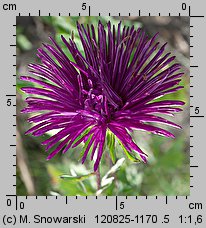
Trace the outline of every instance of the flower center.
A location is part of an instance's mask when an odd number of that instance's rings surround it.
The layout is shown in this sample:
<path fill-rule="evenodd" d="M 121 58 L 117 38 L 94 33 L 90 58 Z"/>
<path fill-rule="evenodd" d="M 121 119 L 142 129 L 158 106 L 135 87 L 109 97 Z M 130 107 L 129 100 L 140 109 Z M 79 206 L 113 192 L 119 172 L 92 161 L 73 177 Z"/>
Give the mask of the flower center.
<path fill-rule="evenodd" d="M 88 92 L 87 97 L 84 102 L 84 108 L 87 112 L 88 111 L 99 114 L 99 118 L 101 122 L 109 122 L 111 119 L 111 115 L 113 111 L 113 107 L 110 105 L 109 105 L 107 100 L 105 96 L 96 92 L 91 90 Z"/>

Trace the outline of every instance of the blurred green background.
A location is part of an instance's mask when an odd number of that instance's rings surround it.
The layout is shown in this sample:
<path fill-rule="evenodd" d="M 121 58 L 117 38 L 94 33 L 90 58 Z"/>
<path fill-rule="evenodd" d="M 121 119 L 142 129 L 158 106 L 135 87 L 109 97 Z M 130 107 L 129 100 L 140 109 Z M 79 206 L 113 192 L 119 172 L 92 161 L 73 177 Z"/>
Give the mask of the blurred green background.
<path fill-rule="evenodd" d="M 134 195 L 138 196 L 143 195 L 189 195 L 190 184 L 189 163 L 189 17 L 17 17 L 17 95 L 17 180 L 16 195 L 69 195 Z M 29 84 L 19 80 L 19 75 L 29 75 L 27 65 L 32 62 L 40 62 L 36 56 L 36 49 L 40 47 L 43 42 L 49 42 L 48 37 L 51 36 L 55 38 L 68 56 L 71 56 L 60 40 L 60 35 L 64 35 L 66 39 L 70 37 L 73 30 L 75 41 L 81 51 L 82 47 L 76 29 L 76 22 L 97 24 L 100 19 L 105 25 L 109 19 L 113 24 L 117 24 L 121 20 L 126 25 L 133 25 L 136 27 L 143 27 L 150 37 L 159 31 L 159 40 L 161 43 L 168 42 L 168 50 L 177 56 L 177 61 L 183 65 L 184 74 L 181 84 L 184 85 L 184 89 L 176 93 L 163 98 L 176 99 L 185 101 L 184 111 L 176 115 L 173 121 L 181 125 L 183 129 L 178 131 L 167 127 L 177 137 L 174 139 L 169 139 L 136 130 L 134 134 L 135 141 L 149 156 L 149 161 L 147 165 L 139 163 L 134 163 L 127 159 L 120 159 L 125 156 L 120 146 L 116 145 L 117 155 L 119 159 L 116 165 L 113 165 L 108 155 L 108 150 L 105 151 L 100 168 L 102 182 L 102 186 L 101 190 L 97 192 L 96 177 L 93 172 L 93 163 L 87 160 L 83 166 L 78 159 L 82 146 L 72 149 L 63 156 L 59 155 L 49 161 L 46 161 L 47 154 L 40 143 L 49 136 L 45 136 L 36 138 L 29 135 L 25 136 L 24 133 L 30 126 L 27 122 L 28 115 L 20 114 L 20 110 L 25 106 L 24 100 L 26 95 L 21 92 L 20 88 Z M 68 175 L 66 179 L 59 178 L 63 174 Z"/>

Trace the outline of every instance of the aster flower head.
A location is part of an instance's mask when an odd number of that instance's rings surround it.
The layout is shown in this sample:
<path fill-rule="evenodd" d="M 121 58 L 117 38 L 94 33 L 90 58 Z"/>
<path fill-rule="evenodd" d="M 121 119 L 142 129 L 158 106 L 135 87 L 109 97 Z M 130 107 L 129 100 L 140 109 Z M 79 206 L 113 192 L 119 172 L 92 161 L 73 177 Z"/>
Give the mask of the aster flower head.
<path fill-rule="evenodd" d="M 157 123 L 169 125 L 180 129 L 178 125 L 160 116 L 159 114 L 172 116 L 182 110 L 177 106 L 182 106 L 184 102 L 176 100 L 168 100 L 154 101 L 160 97 L 172 93 L 182 88 L 179 84 L 183 73 L 179 72 L 181 66 L 174 62 L 175 57 L 165 51 L 166 44 L 160 46 L 156 35 L 150 39 L 142 29 L 138 28 L 121 26 L 121 21 L 117 27 L 108 22 L 106 27 L 99 21 L 97 31 L 94 26 L 77 24 L 77 28 L 83 48 L 84 54 L 78 49 L 73 36 L 68 40 L 61 36 L 62 42 L 74 59 L 69 59 L 66 54 L 53 38 L 51 38 L 52 44 L 43 44 L 43 48 L 38 49 L 38 55 L 42 64 L 29 64 L 30 72 L 33 76 L 22 76 L 20 80 L 37 83 L 39 87 L 25 87 L 21 89 L 26 93 L 33 95 L 26 98 L 27 106 L 21 112 L 28 113 L 39 113 L 29 118 L 28 121 L 36 124 L 26 132 L 38 137 L 54 129 L 58 130 L 56 134 L 41 143 L 46 146 L 46 151 L 56 146 L 47 158 L 50 159 L 60 152 L 64 153 L 68 151 L 70 147 L 74 147 L 83 142 L 85 143 L 82 155 L 82 164 L 89 153 L 91 160 L 96 156 L 94 171 L 98 168 L 106 143 L 106 137 L 108 133 L 113 135 L 125 149 L 126 154 L 130 157 L 147 162 L 147 156 L 132 139 L 131 132 L 136 129 L 167 137 L 174 137 L 173 133 L 150 124 Z"/>

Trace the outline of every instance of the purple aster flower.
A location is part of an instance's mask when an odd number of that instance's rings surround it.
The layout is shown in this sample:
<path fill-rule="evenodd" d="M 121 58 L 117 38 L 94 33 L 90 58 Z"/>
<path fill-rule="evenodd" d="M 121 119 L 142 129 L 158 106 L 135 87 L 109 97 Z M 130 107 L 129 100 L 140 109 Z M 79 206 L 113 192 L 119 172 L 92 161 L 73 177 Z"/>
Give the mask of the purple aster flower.
<path fill-rule="evenodd" d="M 26 93 L 33 95 L 26 98 L 28 106 L 21 112 L 28 113 L 39 112 L 28 121 L 37 124 L 26 132 L 38 137 L 56 128 L 57 133 L 43 142 L 47 150 L 57 145 L 47 158 L 50 159 L 60 152 L 65 153 L 71 147 L 75 147 L 84 141 L 85 147 L 82 159 L 82 164 L 90 153 L 91 161 L 96 153 L 94 169 L 96 171 L 102 158 L 107 132 L 113 133 L 130 156 L 137 155 L 143 162 L 147 162 L 147 156 L 136 144 L 132 139 L 131 132 L 136 129 L 167 137 L 175 137 L 172 133 L 164 129 L 154 126 L 149 123 L 159 123 L 178 128 L 181 127 L 157 114 L 171 115 L 182 110 L 177 106 L 182 106 L 184 102 L 176 100 L 153 101 L 156 99 L 167 94 L 173 93 L 183 87 L 178 85 L 181 80 L 180 64 L 174 63 L 175 56 L 164 52 L 166 44 L 160 47 L 159 42 L 156 42 L 157 35 L 149 39 L 141 28 L 135 30 L 134 26 L 121 28 L 121 21 L 116 28 L 109 21 L 106 27 L 99 21 L 97 32 L 93 26 L 76 24 L 83 48 L 84 54 L 80 52 L 73 37 L 68 40 L 61 36 L 63 42 L 74 59 L 69 59 L 60 46 L 51 38 L 53 45 L 43 43 L 43 48 L 38 49 L 38 55 L 42 64 L 30 64 L 29 68 L 34 77 L 22 76 L 20 80 L 37 83 L 39 87 L 26 87 L 21 89 Z"/>

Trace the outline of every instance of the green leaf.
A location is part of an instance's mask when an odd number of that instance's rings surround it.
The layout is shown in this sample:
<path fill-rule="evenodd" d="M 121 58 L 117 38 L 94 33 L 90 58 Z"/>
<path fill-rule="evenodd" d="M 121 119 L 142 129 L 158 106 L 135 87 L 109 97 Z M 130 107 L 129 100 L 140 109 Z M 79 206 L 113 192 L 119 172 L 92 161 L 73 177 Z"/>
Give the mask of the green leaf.
<path fill-rule="evenodd" d="M 111 185 L 114 179 L 114 177 L 108 177 L 110 178 L 105 178 L 103 179 L 102 177 L 101 186 L 102 187 L 108 186 L 107 187 Z"/>
<path fill-rule="evenodd" d="M 106 188 L 107 190 L 109 186 L 113 183 L 114 177 L 111 177 L 106 179 L 107 181 L 108 182 L 103 185 L 103 183 L 100 184 L 102 184 L 102 188 L 99 189 L 96 193 L 97 196 L 102 194 L 102 192 L 106 190 Z"/>
<path fill-rule="evenodd" d="M 115 145 L 115 136 L 112 132 L 108 131 L 107 134 L 107 144 L 109 151 L 111 159 L 113 163 L 114 165 L 116 161 Z"/>
<path fill-rule="evenodd" d="M 118 160 L 115 165 L 111 167 L 111 168 L 107 173 L 108 176 L 114 173 L 121 167 L 125 160 L 125 158 L 122 158 Z"/>
<path fill-rule="evenodd" d="M 111 168 L 105 175 L 102 179 L 101 182 L 101 186 L 103 187 L 107 185 L 109 185 L 113 182 L 114 178 L 115 177 L 109 177 L 113 174 L 121 167 L 125 160 L 125 158 L 122 158 L 118 160 L 115 165 L 111 167 Z"/>
<path fill-rule="evenodd" d="M 127 150 L 122 143 L 118 140 L 121 147 L 122 147 L 123 151 L 128 158 L 132 161 L 135 162 L 140 162 L 140 159 L 136 157 L 136 155 L 132 152 L 127 151 Z"/>
<path fill-rule="evenodd" d="M 60 178 L 65 179 L 69 181 L 72 181 L 77 182 L 82 181 L 92 176 L 93 175 L 95 175 L 94 171 L 93 173 L 90 173 L 85 175 L 77 176 L 73 176 L 65 174 L 60 176 Z"/>

